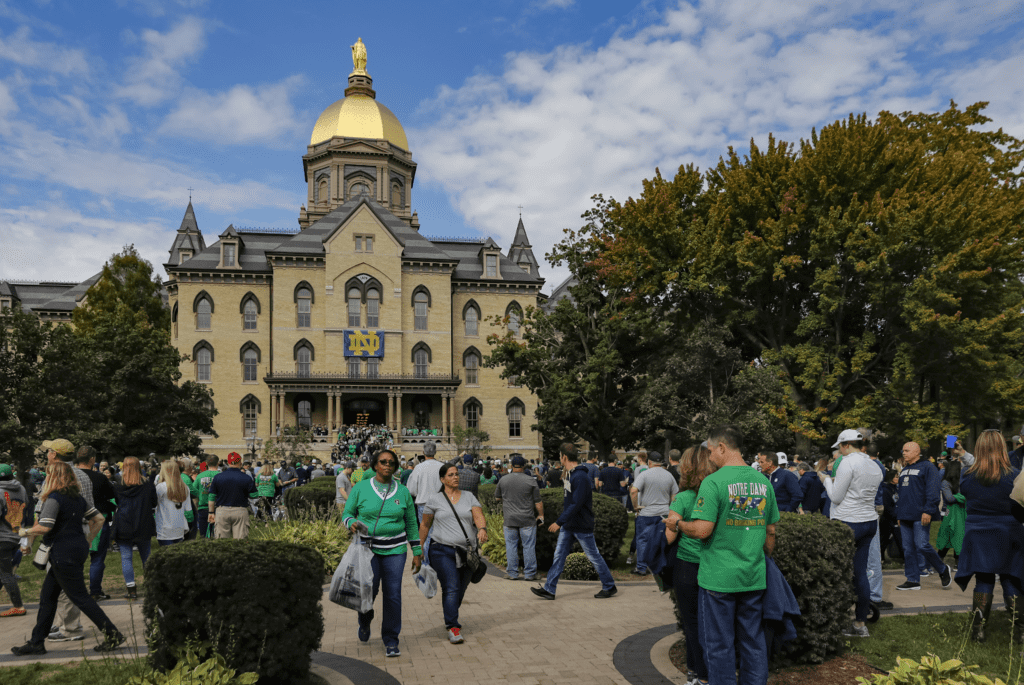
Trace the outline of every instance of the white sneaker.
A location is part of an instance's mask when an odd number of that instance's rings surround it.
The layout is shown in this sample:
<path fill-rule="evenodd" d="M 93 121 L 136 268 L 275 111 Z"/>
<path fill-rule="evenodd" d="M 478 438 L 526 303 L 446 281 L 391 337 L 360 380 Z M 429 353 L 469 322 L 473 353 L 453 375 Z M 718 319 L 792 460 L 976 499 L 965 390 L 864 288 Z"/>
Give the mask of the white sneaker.
<path fill-rule="evenodd" d="M 634 559 L 632 555 L 628 555 L 627 557 L 626 564 L 628 566 L 633 564 Z"/>
<path fill-rule="evenodd" d="M 448 630 L 448 638 L 451 644 L 459 644 L 464 642 L 464 638 L 462 637 L 461 632 L 459 628 L 452 628 Z"/>

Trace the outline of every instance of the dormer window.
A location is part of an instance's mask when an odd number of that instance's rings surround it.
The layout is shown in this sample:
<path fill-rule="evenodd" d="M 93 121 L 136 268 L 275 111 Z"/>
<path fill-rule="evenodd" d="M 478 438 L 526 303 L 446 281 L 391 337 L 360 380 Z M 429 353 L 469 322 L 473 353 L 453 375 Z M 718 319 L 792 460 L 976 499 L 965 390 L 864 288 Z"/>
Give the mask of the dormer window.
<path fill-rule="evenodd" d="M 11 299 L 3 298 L 5 299 L 0 300 L 0 311 L 7 309 L 11 309 L 11 303 L 12 303 Z"/>
<path fill-rule="evenodd" d="M 531 266 L 529 262 L 520 262 L 519 264 L 520 268 L 524 270 L 525 272 L 529 273 L 531 269 Z"/>
<path fill-rule="evenodd" d="M 236 246 L 233 244 L 225 243 L 223 246 L 223 267 L 234 267 L 236 264 Z"/>
<path fill-rule="evenodd" d="M 497 255 L 491 254 L 485 255 L 485 263 L 486 267 L 485 272 L 487 278 L 497 278 L 497 266 L 498 260 Z"/>
<path fill-rule="evenodd" d="M 179 264 L 184 262 L 189 259 L 193 256 L 192 250 L 179 250 Z"/>

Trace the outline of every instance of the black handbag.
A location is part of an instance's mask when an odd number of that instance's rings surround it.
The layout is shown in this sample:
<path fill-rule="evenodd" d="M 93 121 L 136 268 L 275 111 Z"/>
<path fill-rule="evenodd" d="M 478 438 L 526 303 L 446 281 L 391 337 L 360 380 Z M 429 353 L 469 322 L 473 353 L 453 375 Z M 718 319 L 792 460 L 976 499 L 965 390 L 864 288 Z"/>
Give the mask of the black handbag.
<path fill-rule="evenodd" d="M 442 492 L 452 511 L 458 524 L 466 539 L 467 545 L 467 550 L 465 554 L 465 563 L 470 568 L 471 574 L 470 582 L 475 584 L 480 582 L 486 573 L 486 564 L 479 554 L 478 549 L 470 540 L 468 534 L 457 513 L 452 502 L 445 493 Z"/>

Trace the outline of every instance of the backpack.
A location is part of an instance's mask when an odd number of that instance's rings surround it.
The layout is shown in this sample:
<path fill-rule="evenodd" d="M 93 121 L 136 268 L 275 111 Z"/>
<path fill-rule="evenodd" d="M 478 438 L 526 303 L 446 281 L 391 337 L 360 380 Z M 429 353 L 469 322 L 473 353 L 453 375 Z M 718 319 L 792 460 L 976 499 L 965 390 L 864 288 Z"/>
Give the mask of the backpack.
<path fill-rule="evenodd" d="M 4 518 L 13 531 L 18 531 L 22 524 L 23 520 L 23 514 L 26 503 L 19 500 L 12 499 L 9 492 L 4 490 L 5 510 L 5 514 Z"/>

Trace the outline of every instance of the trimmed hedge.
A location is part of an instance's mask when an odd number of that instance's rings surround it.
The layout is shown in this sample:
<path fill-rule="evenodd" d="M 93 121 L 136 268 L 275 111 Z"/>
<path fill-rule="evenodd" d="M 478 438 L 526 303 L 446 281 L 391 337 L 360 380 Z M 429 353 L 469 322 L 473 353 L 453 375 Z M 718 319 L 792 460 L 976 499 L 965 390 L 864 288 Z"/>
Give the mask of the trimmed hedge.
<path fill-rule="evenodd" d="M 324 559 L 316 550 L 300 545 L 282 542 L 223 539 L 194 541 L 156 549 L 147 564 L 144 608 L 152 666 L 163 671 L 173 668 L 180 649 L 190 641 L 211 644 L 233 670 L 260 673 L 262 683 L 288 683 L 308 677 L 312 652 L 319 647 L 324 631 L 321 602 Z"/>
<path fill-rule="evenodd" d="M 315 478 L 307 483 L 308 486 L 322 487 L 333 490 L 336 488 L 336 483 L 335 476 L 327 475 Z"/>
<path fill-rule="evenodd" d="M 854 541 L 852 530 L 846 524 L 817 515 L 801 515 L 783 512 L 776 528 L 777 538 L 774 558 L 797 599 L 802 615 L 794 621 L 798 638 L 784 647 L 784 658 L 797 663 L 822 663 L 827 656 L 843 651 L 846 641 L 841 631 L 850 625 L 850 609 L 856 600 L 853 582 L 853 563 Z"/>
<path fill-rule="evenodd" d="M 575 580 L 590 581 L 598 579 L 598 575 L 593 565 L 584 552 L 575 552 L 568 555 L 561 578 L 567 580 Z"/>
<path fill-rule="evenodd" d="M 321 486 L 305 485 L 289 489 L 285 494 L 284 502 L 289 518 L 330 518 L 337 510 L 335 503 L 336 495 L 333 487 L 329 490 Z"/>
<path fill-rule="evenodd" d="M 612 564 L 620 552 L 629 524 L 628 514 L 620 501 L 599 493 L 593 493 L 593 507 L 595 518 L 595 539 L 599 552 L 606 562 Z M 555 547 L 557 543 L 557 534 L 548 533 L 548 527 L 561 515 L 564 492 L 562 488 L 547 488 L 540 491 L 544 507 L 545 525 L 538 527 L 536 550 L 539 569 L 545 571 L 549 569 L 553 561 Z M 574 544 L 574 551 L 581 551 L 578 544 Z"/>
<path fill-rule="evenodd" d="M 478 487 L 477 499 L 481 502 L 482 510 L 486 513 L 503 514 L 502 509 L 495 498 L 495 491 L 498 484 L 483 484 Z"/>

